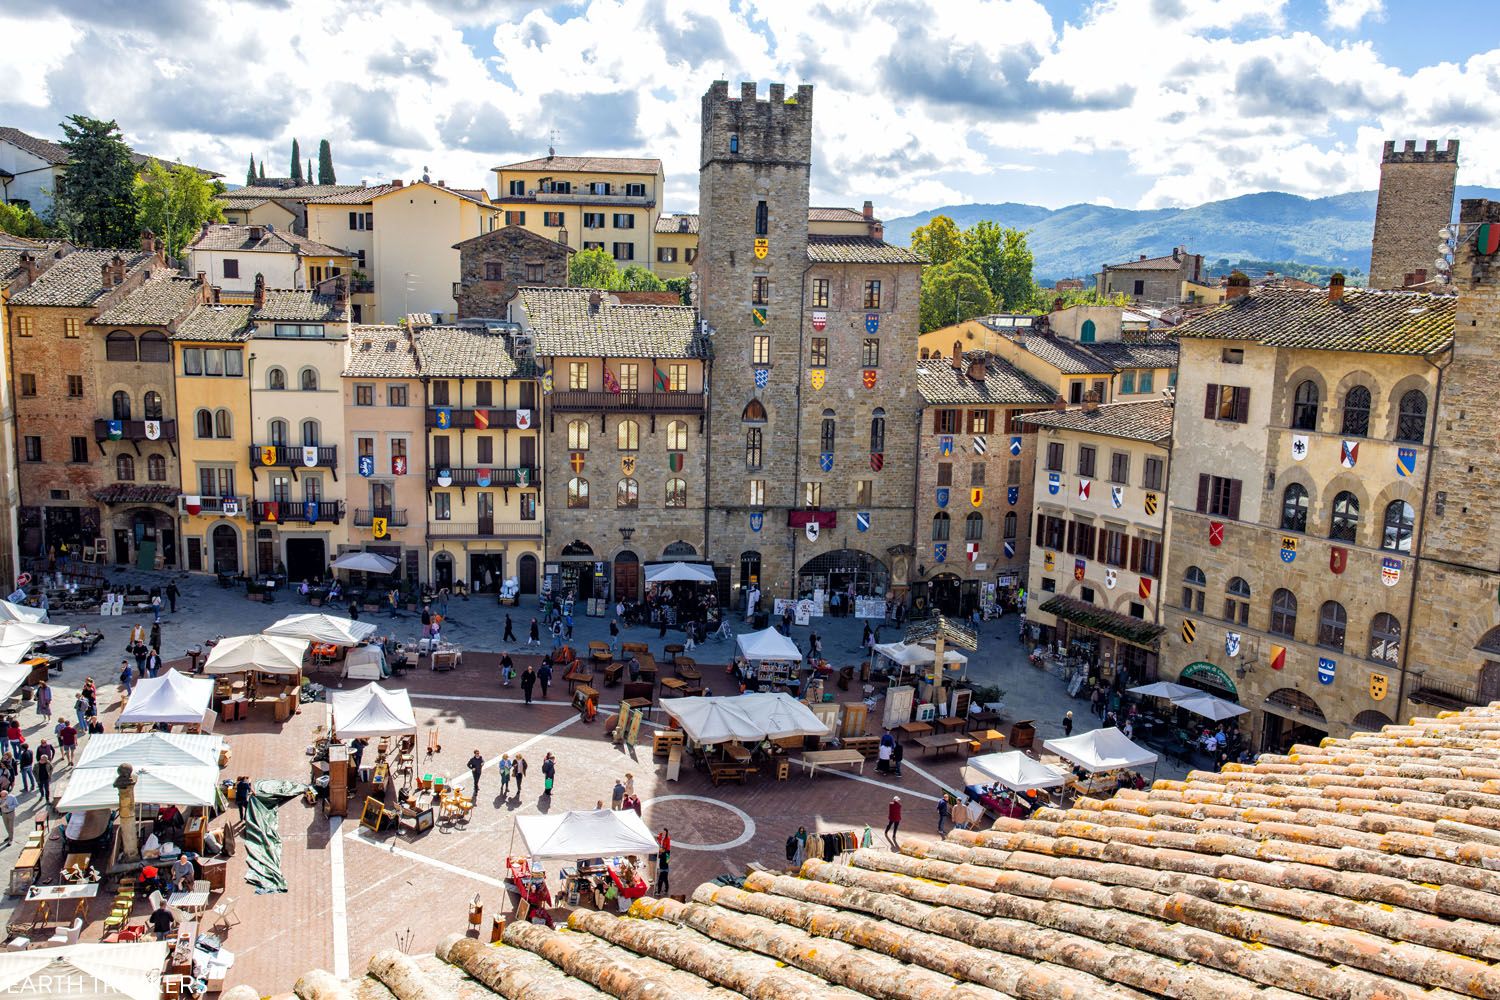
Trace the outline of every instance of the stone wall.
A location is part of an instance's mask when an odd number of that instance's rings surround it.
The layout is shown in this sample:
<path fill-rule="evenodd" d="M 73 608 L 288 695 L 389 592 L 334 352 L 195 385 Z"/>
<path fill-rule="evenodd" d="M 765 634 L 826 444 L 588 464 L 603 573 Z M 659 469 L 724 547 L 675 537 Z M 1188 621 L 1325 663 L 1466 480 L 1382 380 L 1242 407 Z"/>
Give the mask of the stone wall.
<path fill-rule="evenodd" d="M 1374 228 L 1369 284 L 1371 288 L 1401 288 L 1406 275 L 1419 269 L 1431 270 L 1439 238 L 1437 230 L 1451 222 L 1457 167 L 1459 141 L 1449 140 L 1445 149 L 1439 149 L 1437 140 L 1427 140 L 1424 149 L 1418 150 L 1415 140 L 1407 140 L 1400 151 L 1392 140 L 1385 142 Z"/>
<path fill-rule="evenodd" d="M 460 289 L 456 298 L 459 319 L 474 317 L 505 318 L 508 306 L 521 284 L 564 288 L 568 283 L 568 250 L 560 244 L 515 226 L 508 226 L 460 243 Z M 489 264 L 500 264 L 502 277 L 497 280 L 487 276 Z M 542 278 L 528 278 L 528 265 L 542 267 Z"/>

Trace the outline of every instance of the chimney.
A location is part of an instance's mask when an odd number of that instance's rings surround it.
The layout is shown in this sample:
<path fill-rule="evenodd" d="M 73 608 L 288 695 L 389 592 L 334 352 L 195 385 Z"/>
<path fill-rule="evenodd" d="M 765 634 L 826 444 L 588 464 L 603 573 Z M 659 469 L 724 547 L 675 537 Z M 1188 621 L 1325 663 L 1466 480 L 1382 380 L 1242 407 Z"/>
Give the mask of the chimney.
<path fill-rule="evenodd" d="M 1345 277 L 1342 273 L 1336 272 L 1330 276 L 1327 292 L 1327 298 L 1330 303 L 1337 302 L 1343 298 L 1345 289 Z"/>
<path fill-rule="evenodd" d="M 1063 310 L 1064 306 L 1064 299 L 1061 297 L 1057 297 L 1053 299 L 1052 308 L 1052 312 L 1059 312 Z"/>
<path fill-rule="evenodd" d="M 863 202 L 862 213 L 863 217 L 866 222 L 870 222 L 874 220 L 873 203 L 869 199 Z"/>
<path fill-rule="evenodd" d="M 1064 398 L 1060 393 L 1055 398 L 1052 406 L 1053 412 L 1065 412 L 1067 407 Z"/>
<path fill-rule="evenodd" d="M 1408 286 L 1423 285 L 1427 280 L 1427 268 L 1418 268 L 1412 273 L 1411 278 L 1408 282 Z"/>
<path fill-rule="evenodd" d="M 1138 257 L 1139 260 L 1143 261 L 1147 259 L 1147 255 L 1144 253 L 1140 253 Z"/>
<path fill-rule="evenodd" d="M 211 300 L 213 304 L 220 304 L 222 291 L 220 286 L 215 285 L 211 287 Z"/>
<path fill-rule="evenodd" d="M 201 270 L 196 272 L 196 280 L 199 285 L 206 286 L 207 284 L 206 272 Z"/>
<path fill-rule="evenodd" d="M 157 251 L 157 242 L 153 232 L 148 228 L 142 230 L 140 234 L 140 247 L 142 252 L 154 255 Z"/>
<path fill-rule="evenodd" d="M 112 275 L 112 269 L 109 262 L 101 262 L 101 276 L 100 281 L 102 288 L 107 289 L 111 288 L 113 284 Z"/>
<path fill-rule="evenodd" d="M 1249 294 L 1250 284 L 1248 277 L 1236 269 L 1229 275 L 1226 286 L 1226 301 L 1232 301 Z"/>
<path fill-rule="evenodd" d="M 883 223 L 877 220 L 869 224 L 869 229 L 870 235 L 872 239 L 883 242 Z"/>
<path fill-rule="evenodd" d="M 124 259 L 121 255 L 117 254 L 111 259 L 110 264 L 113 274 L 113 284 L 116 285 L 122 284 L 125 280 L 126 274 L 126 263 Z"/>
<path fill-rule="evenodd" d="M 977 382 L 983 382 L 987 374 L 986 367 L 986 355 L 982 352 L 976 352 L 971 358 L 967 373 L 970 378 Z"/>
<path fill-rule="evenodd" d="M 404 185 L 404 181 L 401 179 L 395 179 L 390 182 L 390 186 L 395 189 L 401 189 Z"/>
<path fill-rule="evenodd" d="M 348 301 L 348 287 L 346 279 L 344 275 L 338 275 L 334 280 L 334 295 L 337 308 L 341 311 L 347 307 Z"/>
<path fill-rule="evenodd" d="M 265 298 L 266 292 L 264 274 L 257 271 L 254 281 L 253 304 L 256 309 L 262 308 L 265 304 Z"/>
<path fill-rule="evenodd" d="M 599 311 L 602 301 L 602 295 L 598 290 L 594 290 L 590 293 L 588 301 L 590 315 L 595 314 Z"/>
<path fill-rule="evenodd" d="M 437 183 L 438 188 L 446 188 L 446 181 L 441 179 Z"/>
<path fill-rule="evenodd" d="M 258 243 L 265 237 L 265 229 L 261 226 L 253 225 L 248 228 L 248 237 L 251 242 Z"/>
<path fill-rule="evenodd" d="M 1084 394 L 1082 406 L 1083 413 L 1092 413 L 1096 412 L 1099 406 L 1099 395 L 1097 391 L 1092 389 Z"/>
<path fill-rule="evenodd" d="M 1174 261 L 1180 260 L 1185 248 L 1181 247 L 1174 247 L 1171 256 Z"/>
<path fill-rule="evenodd" d="M 963 350 L 960 342 L 956 340 L 953 345 L 951 357 L 950 361 L 953 368 L 958 371 L 963 371 Z"/>
<path fill-rule="evenodd" d="M 25 277 L 26 284 L 29 285 L 35 281 L 38 273 L 37 265 L 35 256 L 29 252 L 23 252 L 19 258 L 20 267 Z"/>

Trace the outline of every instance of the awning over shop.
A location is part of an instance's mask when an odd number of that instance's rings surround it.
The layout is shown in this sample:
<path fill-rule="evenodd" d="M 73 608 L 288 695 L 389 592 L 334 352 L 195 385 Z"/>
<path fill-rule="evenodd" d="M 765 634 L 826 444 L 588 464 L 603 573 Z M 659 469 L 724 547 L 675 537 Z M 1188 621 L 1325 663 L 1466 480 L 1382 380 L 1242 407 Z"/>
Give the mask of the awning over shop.
<path fill-rule="evenodd" d="M 359 551 L 344 553 L 332 563 L 333 568 L 364 572 L 382 575 L 387 575 L 395 571 L 399 564 L 397 560 L 378 553 Z"/>
<path fill-rule="evenodd" d="M 1155 648 L 1158 637 L 1164 632 L 1164 628 L 1130 616 L 1107 610 L 1079 600 L 1059 595 L 1052 598 L 1041 605 L 1040 610 L 1077 626 L 1105 634 L 1142 647 Z"/>

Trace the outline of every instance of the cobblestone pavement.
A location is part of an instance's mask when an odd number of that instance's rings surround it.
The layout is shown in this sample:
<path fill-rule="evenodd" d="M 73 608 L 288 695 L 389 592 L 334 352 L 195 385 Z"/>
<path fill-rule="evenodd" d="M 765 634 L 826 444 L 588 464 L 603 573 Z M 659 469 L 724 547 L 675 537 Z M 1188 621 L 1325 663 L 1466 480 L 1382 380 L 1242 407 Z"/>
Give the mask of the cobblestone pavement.
<path fill-rule="evenodd" d="M 338 972 L 362 970 L 373 951 L 395 945 L 422 952 L 464 924 L 470 901 L 478 894 L 487 919 L 502 911 L 505 854 L 521 850 L 513 828 L 516 815 L 592 807 L 608 800 L 615 778 L 632 772 L 651 829 L 670 828 L 674 844 L 671 884 L 678 893 L 723 873 L 741 873 L 749 862 L 784 867 L 784 841 L 800 824 L 812 832 L 871 829 L 879 841 L 891 794 L 900 794 L 904 807 L 903 836 L 935 837 L 937 791 L 962 786 L 961 765 L 951 757 L 930 761 L 911 749 L 902 778 L 824 772 L 809 780 L 796 767 L 788 783 L 762 777 L 744 785 L 712 786 L 704 772 L 686 768 L 680 781 L 667 784 L 651 754 L 649 725 L 635 747 L 620 749 L 604 738 L 602 723 L 584 724 L 566 703 L 566 687 L 554 685 L 546 702 L 524 706 L 518 687 L 501 687 L 493 651 L 525 652 L 525 645 L 499 643 L 507 610 L 523 639 L 537 606 L 503 609 L 489 596 L 450 600 L 444 636 L 467 649 L 462 669 L 441 675 L 418 669 L 385 683 L 410 690 L 423 735 L 436 730 L 442 751 L 419 769 L 468 782 L 465 762 L 476 747 L 489 760 L 520 751 L 533 766 L 522 794 L 501 799 L 495 771 L 486 771 L 471 821 L 412 838 L 374 837 L 359 831 L 357 816 L 331 821 L 295 800 L 279 813 L 289 893 L 257 896 L 244 883 L 243 853 L 231 860 L 227 894 L 237 899 L 240 920 L 225 941 L 238 957 L 230 983 L 249 983 L 263 992 L 288 990 L 299 971 L 319 966 Z M 1084 701 L 1068 699 L 1062 680 L 1030 667 L 1017 641 L 1014 616 L 982 626 L 980 649 L 969 661 L 971 681 L 1004 688 L 1005 719 L 1035 719 L 1038 740 L 1060 735 L 1063 712 L 1073 708 L 1080 731 L 1095 723 Z M 284 615 L 309 610 L 294 593 L 266 606 L 200 577 L 176 577 L 184 596 L 163 622 L 163 656 L 170 664 L 208 637 L 256 632 Z M 326 703 L 312 703 L 282 727 L 261 719 L 220 725 L 234 752 L 227 774 L 308 779 L 306 749 L 327 719 Z M 55 711 L 66 711 L 87 675 L 98 682 L 106 724 L 120 708 L 117 678 L 126 635 L 138 619 L 58 614 L 53 620 L 102 630 L 106 638 L 92 654 L 67 660 L 53 682 Z M 832 664 L 856 663 L 861 620 L 813 619 Z M 732 643 L 704 644 L 693 652 L 711 688 L 733 653 Z M 362 616 L 386 634 L 415 639 L 421 627 L 415 614 Z M 608 637 L 608 619 L 576 619 L 573 646 Z M 51 730 L 29 702 L 19 715 L 32 746 Z M 654 652 L 682 635 L 639 628 L 626 631 L 625 640 L 649 642 Z M 541 796 L 540 762 L 548 751 L 560 762 L 552 796 Z M 16 830 L 29 830 L 38 810 L 37 795 L 24 793 Z M 121 571 L 116 581 L 165 586 L 165 575 Z M 44 866 L 44 878 L 54 877 L 61 851 L 53 841 Z M 0 853 L 8 868 L 19 851 L 14 844 Z M 339 687 L 338 677 L 325 673 L 313 679 Z M 794 628 L 794 637 L 805 646 L 809 628 Z M 601 716 L 607 713 L 612 689 L 605 688 Z M 68 771 L 63 765 L 55 784 L 64 785 Z M 882 629 L 882 638 L 897 638 L 896 629 Z M 83 938 L 97 940 L 97 922 Z M 1160 776 L 1182 774 L 1163 766 Z"/>

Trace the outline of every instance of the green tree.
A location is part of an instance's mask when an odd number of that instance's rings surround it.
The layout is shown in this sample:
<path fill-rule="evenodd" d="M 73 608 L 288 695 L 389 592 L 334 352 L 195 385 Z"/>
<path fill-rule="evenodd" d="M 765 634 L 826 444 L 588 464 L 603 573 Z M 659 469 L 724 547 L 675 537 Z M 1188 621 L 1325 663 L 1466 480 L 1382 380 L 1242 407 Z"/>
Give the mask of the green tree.
<path fill-rule="evenodd" d="M 254 186 L 256 183 L 256 168 L 254 158 L 252 153 L 249 160 L 249 165 L 246 177 L 246 186 Z"/>
<path fill-rule="evenodd" d="M 632 264 L 620 272 L 616 283 L 609 287 L 613 290 L 649 291 L 667 291 L 667 286 L 663 280 L 647 268 L 638 264 Z"/>
<path fill-rule="evenodd" d="M 910 245 L 911 249 L 927 258 L 931 265 L 943 265 L 964 253 L 962 234 L 950 216 L 939 215 L 933 217 L 928 223 L 913 230 Z"/>
<path fill-rule="evenodd" d="M 317 179 L 319 185 L 332 185 L 336 183 L 336 179 L 331 152 L 331 146 L 327 138 L 320 141 L 318 160 L 318 172 Z"/>
<path fill-rule="evenodd" d="M 921 331 L 925 332 L 995 311 L 995 299 L 980 268 L 970 259 L 960 256 L 945 263 L 924 269 L 921 280 L 919 313 Z"/>
<path fill-rule="evenodd" d="M 135 167 L 116 123 L 73 114 L 61 125 L 65 138 L 60 145 L 69 153 L 65 182 L 54 196 L 55 219 L 59 228 L 80 245 L 100 247 L 121 247 L 133 245 L 136 239 L 134 193 Z"/>
<path fill-rule="evenodd" d="M 619 273 L 612 256 L 602 249 L 595 248 L 578 252 L 571 257 L 569 268 L 569 282 L 570 286 L 604 289 L 614 288 L 619 280 Z"/>
<path fill-rule="evenodd" d="M 0 202 L 0 231 L 24 238 L 42 238 L 49 235 L 48 226 L 27 206 Z"/>
<path fill-rule="evenodd" d="M 666 280 L 665 284 L 666 288 L 678 294 L 683 305 L 692 305 L 692 281 L 691 276 L 684 276 Z"/>
<path fill-rule="evenodd" d="M 312 161 L 310 157 L 307 160 L 307 166 L 304 176 L 307 183 L 312 183 L 314 175 L 313 176 Z"/>
<path fill-rule="evenodd" d="M 159 161 L 154 161 L 136 178 L 135 193 L 139 227 L 150 229 L 162 240 L 170 257 L 177 257 L 205 222 L 222 222 L 224 217 L 215 189 L 197 170 L 183 165 L 168 167 Z"/>
<path fill-rule="evenodd" d="M 292 142 L 290 164 L 290 178 L 299 183 L 303 180 L 301 156 L 298 140 L 295 137 Z"/>
<path fill-rule="evenodd" d="M 266 178 L 265 171 L 265 165 L 263 158 L 259 166 L 259 172 L 258 177 L 260 181 L 264 182 Z"/>
<path fill-rule="evenodd" d="M 1011 311 L 1025 310 L 1032 302 L 1034 285 L 1032 275 L 1034 257 L 1028 245 L 1026 232 L 997 224 L 989 220 L 980 220 L 961 234 L 963 253 L 979 267 L 999 307 Z"/>

